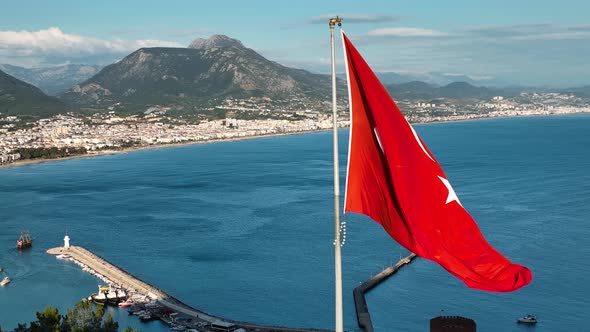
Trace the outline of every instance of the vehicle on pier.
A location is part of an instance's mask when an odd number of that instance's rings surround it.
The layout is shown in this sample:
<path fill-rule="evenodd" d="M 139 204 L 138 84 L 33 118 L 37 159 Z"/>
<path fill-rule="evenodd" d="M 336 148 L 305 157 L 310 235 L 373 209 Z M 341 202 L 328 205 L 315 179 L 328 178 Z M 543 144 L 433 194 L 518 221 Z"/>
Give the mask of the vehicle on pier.
<path fill-rule="evenodd" d="M 535 315 L 529 314 L 525 316 L 518 319 L 517 322 L 517 323 L 528 324 L 535 324 L 537 323 L 537 319 Z"/>
<path fill-rule="evenodd" d="M 30 248 L 32 245 L 32 239 L 29 232 L 27 231 L 25 232 L 21 232 L 19 239 L 16 242 L 16 248 L 19 249 L 23 249 Z"/>

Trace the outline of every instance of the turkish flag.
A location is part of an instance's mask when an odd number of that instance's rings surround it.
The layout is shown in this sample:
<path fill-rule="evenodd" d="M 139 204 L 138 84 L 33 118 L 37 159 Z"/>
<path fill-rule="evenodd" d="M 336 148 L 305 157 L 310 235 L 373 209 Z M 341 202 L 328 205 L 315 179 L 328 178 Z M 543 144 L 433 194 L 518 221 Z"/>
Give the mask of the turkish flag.
<path fill-rule="evenodd" d="M 347 70 L 351 117 L 350 141 L 345 202 L 345 212 L 353 212 L 366 215 L 383 226 L 394 239 L 407 249 L 422 257 L 435 262 L 460 279 L 469 287 L 487 291 L 510 292 L 527 285 L 532 279 L 531 271 L 523 266 L 512 263 L 487 242 L 473 219 L 462 205 L 438 162 L 402 114 L 389 94 L 347 37 L 342 33 Z"/>

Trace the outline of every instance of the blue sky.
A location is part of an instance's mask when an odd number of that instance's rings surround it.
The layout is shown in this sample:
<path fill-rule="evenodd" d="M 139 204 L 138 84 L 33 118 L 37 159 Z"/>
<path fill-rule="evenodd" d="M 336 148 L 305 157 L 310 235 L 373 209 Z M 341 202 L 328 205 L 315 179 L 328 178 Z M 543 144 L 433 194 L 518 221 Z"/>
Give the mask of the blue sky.
<path fill-rule="evenodd" d="M 476 1 L 440 0 L 392 1 L 325 1 L 317 0 L 279 1 L 256 0 L 244 1 L 223 0 L 211 1 L 109 1 L 24 0 L 16 1 L 3 0 L 0 16 L 0 62 L 26 66 L 42 66 L 65 63 L 110 63 L 140 47 L 159 46 L 184 47 L 196 38 L 206 38 L 213 34 L 224 34 L 237 39 L 270 59 L 286 65 L 325 73 L 329 72 L 329 31 L 325 18 L 338 14 L 344 18 L 343 27 L 374 70 L 423 75 L 430 73 L 452 76 L 465 75 L 482 82 L 498 81 L 510 84 L 557 86 L 571 86 L 590 84 L 590 7 L 590 1 L 578 0 L 545 1 L 513 0 Z"/>

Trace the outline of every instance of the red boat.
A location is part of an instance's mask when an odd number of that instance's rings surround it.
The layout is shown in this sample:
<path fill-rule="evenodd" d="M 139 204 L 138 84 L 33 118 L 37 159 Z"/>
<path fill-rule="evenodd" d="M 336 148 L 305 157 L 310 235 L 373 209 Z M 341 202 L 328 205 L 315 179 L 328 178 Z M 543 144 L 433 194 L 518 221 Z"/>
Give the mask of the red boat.
<path fill-rule="evenodd" d="M 20 236 L 16 243 L 16 245 L 17 249 L 21 249 L 30 248 L 32 245 L 32 239 L 28 231 L 26 232 L 21 232 Z"/>
<path fill-rule="evenodd" d="M 122 302 L 118 303 L 118 306 L 122 308 L 126 308 L 132 305 L 133 305 L 134 302 L 130 299 L 128 299 L 124 302 Z"/>

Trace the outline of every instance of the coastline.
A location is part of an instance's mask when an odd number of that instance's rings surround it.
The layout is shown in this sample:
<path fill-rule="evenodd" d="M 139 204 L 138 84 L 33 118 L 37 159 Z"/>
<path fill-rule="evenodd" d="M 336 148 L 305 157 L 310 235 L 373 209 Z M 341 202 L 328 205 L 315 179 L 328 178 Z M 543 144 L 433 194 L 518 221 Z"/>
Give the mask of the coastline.
<path fill-rule="evenodd" d="M 136 146 L 127 148 L 120 150 L 107 150 L 60 158 L 48 159 L 43 158 L 37 159 L 31 159 L 19 160 L 12 163 L 0 165 L 0 170 L 10 168 L 44 163 L 62 161 L 77 159 L 98 157 L 110 155 L 126 154 L 127 153 L 146 150 L 160 149 L 193 145 L 200 144 L 204 144 L 239 141 L 270 137 L 275 137 L 293 135 L 298 135 L 326 131 L 330 131 L 333 129 L 325 129 L 309 130 L 270 134 L 218 139 L 214 139 L 202 141 L 188 141 L 176 143 L 147 145 L 145 146 Z M 550 114 L 533 114 L 517 116 L 505 116 L 483 117 L 463 119 L 452 119 L 441 121 L 435 121 L 417 122 L 411 124 L 415 125 L 446 123 L 451 123 L 486 120 L 493 119 L 520 118 L 533 117 L 560 116 L 564 116 L 584 114 L 590 114 L 587 112 L 578 112 L 574 113 Z"/>
<path fill-rule="evenodd" d="M 147 150 L 161 149 L 194 145 L 239 141 L 263 138 L 306 134 L 325 131 L 330 131 L 333 129 L 320 129 L 316 130 L 294 131 L 293 132 L 248 136 L 231 138 L 215 139 L 200 141 L 188 141 L 176 143 L 147 145 L 131 147 L 119 150 L 107 150 L 59 158 L 48 159 L 44 158 L 19 160 L 11 163 L 0 165 L 0 170 L 3 169 L 45 163 L 79 159 L 99 157 L 103 156 L 123 154 L 140 151 Z"/>

